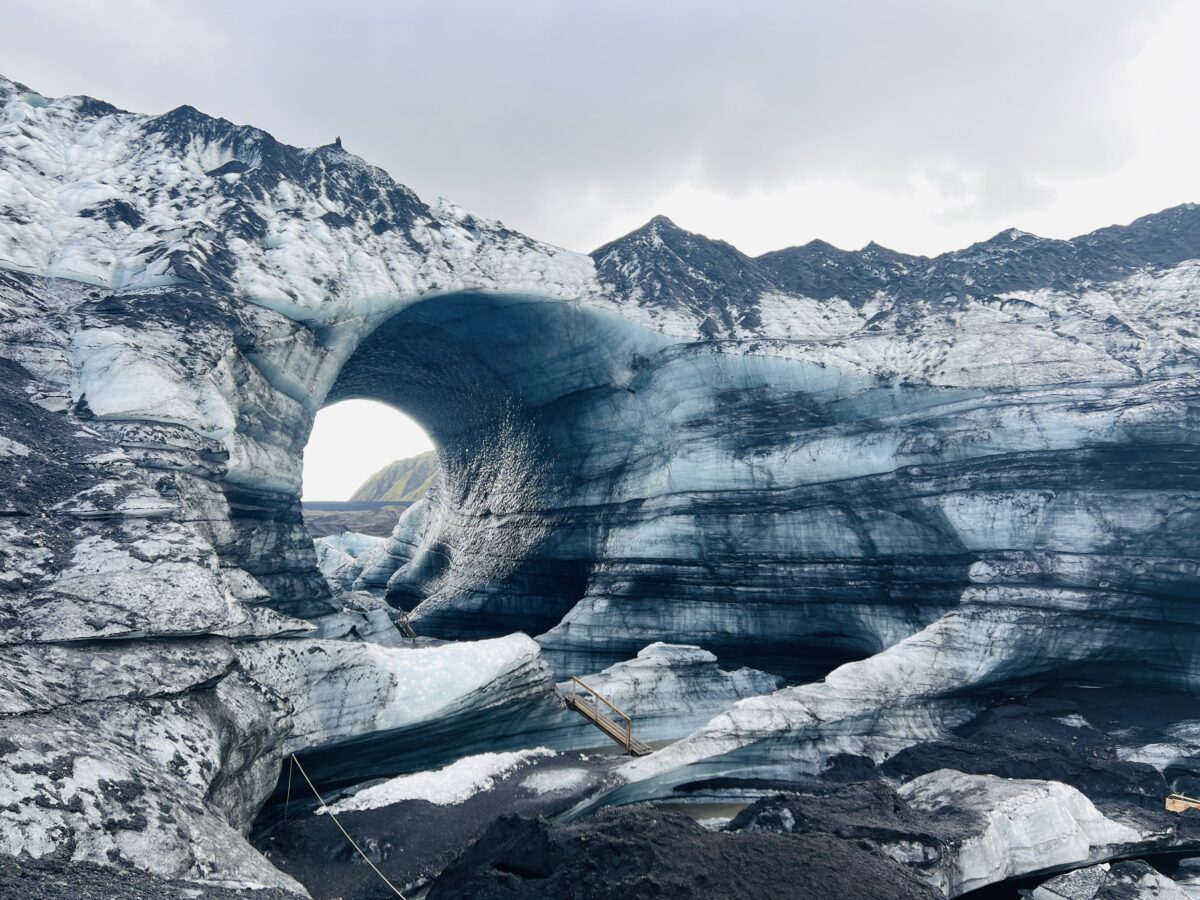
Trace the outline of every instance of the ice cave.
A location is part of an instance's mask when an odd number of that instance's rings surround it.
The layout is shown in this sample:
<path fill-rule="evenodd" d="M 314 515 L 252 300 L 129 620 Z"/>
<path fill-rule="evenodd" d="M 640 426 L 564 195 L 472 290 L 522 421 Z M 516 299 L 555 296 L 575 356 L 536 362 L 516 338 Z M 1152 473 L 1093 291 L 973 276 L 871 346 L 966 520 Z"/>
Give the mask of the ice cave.
<path fill-rule="evenodd" d="M 0 77 L 0 855 L 19 867 L 88 866 L 95 877 L 289 896 L 381 896 L 379 880 L 436 898 L 556 895 L 618 857 L 650 868 L 641 890 L 770 893 L 770 878 L 827 896 L 962 897 L 980 889 L 1070 891 L 1072 883 L 1149 884 L 1164 897 L 1200 884 L 1197 816 L 1167 811 L 1164 797 L 1200 790 L 1197 431 L 1200 426 L 1200 206 L 1181 206 L 1062 242 L 1013 231 L 934 258 L 813 243 L 752 257 L 659 217 L 586 256 L 548 245 L 443 201 L 431 205 L 339 144 L 302 150 L 188 107 L 149 117 L 83 97 L 48 98 Z M 348 400 L 378 401 L 412 416 L 437 445 L 437 481 L 375 535 L 313 536 L 301 505 L 303 452 L 319 409 Z M 580 714 L 580 696 L 602 697 L 628 738 Z M 856 893 L 846 873 L 864 873 L 874 893 Z"/>

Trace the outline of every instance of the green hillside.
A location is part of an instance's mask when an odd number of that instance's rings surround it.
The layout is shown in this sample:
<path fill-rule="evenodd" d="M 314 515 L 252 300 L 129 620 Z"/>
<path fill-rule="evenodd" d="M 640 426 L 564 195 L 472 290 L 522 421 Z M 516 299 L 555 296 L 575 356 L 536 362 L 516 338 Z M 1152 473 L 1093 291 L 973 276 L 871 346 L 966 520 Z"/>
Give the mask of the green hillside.
<path fill-rule="evenodd" d="M 432 485 L 438 474 L 437 451 L 431 450 L 416 456 L 394 461 L 372 475 L 354 492 L 350 501 L 414 501 L 421 498 Z"/>

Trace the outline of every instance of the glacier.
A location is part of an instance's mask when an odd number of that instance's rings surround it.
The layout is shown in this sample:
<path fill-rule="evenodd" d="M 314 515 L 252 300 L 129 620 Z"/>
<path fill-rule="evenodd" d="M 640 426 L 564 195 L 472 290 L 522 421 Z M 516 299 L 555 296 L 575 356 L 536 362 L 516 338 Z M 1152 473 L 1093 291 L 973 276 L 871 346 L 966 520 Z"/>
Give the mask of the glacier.
<path fill-rule="evenodd" d="M 754 257 L 659 218 L 587 256 L 552 247 L 442 201 L 430 204 L 337 144 L 302 150 L 188 107 L 149 117 L 83 97 L 49 98 L 0 77 L 0 741 L 0 853 L 149 869 L 165 877 L 302 890 L 243 840 L 291 752 L 336 786 L 433 768 L 474 752 L 585 746 L 554 685 L 581 673 L 640 709 L 648 733 L 678 742 L 617 768 L 571 815 L 635 801 L 675 799 L 694 786 L 823 777 L 848 757 L 865 771 L 952 751 L 1002 763 L 1016 752 L 967 739 L 1012 698 L 1077 683 L 1125 693 L 1104 729 L 1072 729 L 1107 765 L 1144 785 L 1127 802 L 1197 783 L 1195 633 L 1200 207 L 1185 205 L 1063 242 L 1012 231 L 936 258 L 813 243 Z M 437 442 L 441 479 L 375 547 L 326 540 L 319 559 L 299 502 L 304 442 L 322 405 L 355 396 L 391 403 L 418 418 Z M 1093 707 L 1055 697 L 1027 714 L 1066 745 L 1055 716 L 1101 721 Z M 407 611 L 423 644 L 405 644 L 392 625 L 393 606 Z M 1179 700 L 1153 724 L 1138 719 L 1149 697 Z M 1047 787 L 1053 809 L 1080 811 L 1074 794 Z M 1163 827 L 1160 844 L 1186 849 L 1196 837 Z M 1119 799 L 1075 787 L 1107 817 Z M 975 875 L 937 882 L 943 894 L 983 883 Z M 1105 863 L 1092 850 L 1054 865 Z"/>

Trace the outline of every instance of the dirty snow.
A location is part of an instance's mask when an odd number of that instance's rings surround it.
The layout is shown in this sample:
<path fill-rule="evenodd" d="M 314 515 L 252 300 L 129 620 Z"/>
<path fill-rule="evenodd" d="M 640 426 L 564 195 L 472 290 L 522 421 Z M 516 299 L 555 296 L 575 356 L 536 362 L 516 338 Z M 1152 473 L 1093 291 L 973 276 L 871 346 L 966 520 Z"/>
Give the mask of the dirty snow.
<path fill-rule="evenodd" d="M 457 805 L 479 793 L 492 789 L 497 781 L 507 777 L 535 760 L 555 755 L 554 751 L 546 748 L 500 753 L 485 753 L 463 758 L 443 768 L 400 776 L 380 784 L 362 790 L 328 807 L 319 808 L 317 813 L 338 813 L 375 809 L 407 800 L 422 800 L 438 805 Z"/>

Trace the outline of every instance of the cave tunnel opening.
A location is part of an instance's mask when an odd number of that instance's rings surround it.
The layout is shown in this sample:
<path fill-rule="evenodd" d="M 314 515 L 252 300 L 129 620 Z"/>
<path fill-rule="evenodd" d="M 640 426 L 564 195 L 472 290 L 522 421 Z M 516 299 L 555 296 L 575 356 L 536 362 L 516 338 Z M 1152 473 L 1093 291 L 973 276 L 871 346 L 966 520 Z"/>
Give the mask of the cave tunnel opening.
<path fill-rule="evenodd" d="M 347 512 L 345 505 L 353 495 L 359 505 L 398 500 L 404 505 L 355 511 L 377 517 L 374 535 L 388 534 L 387 559 L 358 578 L 353 588 L 380 591 L 392 605 L 415 613 L 414 625 L 422 636 L 452 639 L 488 638 L 521 630 L 533 636 L 555 627 L 585 594 L 595 549 L 596 521 L 567 509 L 590 490 L 603 497 L 605 468 L 622 464 L 610 451 L 632 435 L 586 434 L 589 406 L 625 389 L 614 385 L 622 367 L 660 339 L 612 317 L 599 317 L 571 303 L 526 295 L 463 293 L 424 298 L 402 308 L 364 337 L 342 365 L 314 422 L 305 457 L 304 509 L 310 531 L 330 533 L 320 519 Z M 389 496 L 382 484 L 362 484 L 382 467 L 403 456 L 398 447 L 434 455 L 413 479 L 420 495 Z M 354 524 L 345 514 L 332 528 Z M 604 458 L 594 450 L 599 441 L 610 454 Z"/>
<path fill-rule="evenodd" d="M 359 491 L 365 479 L 394 460 L 427 454 L 436 447 L 425 430 L 416 420 L 389 404 L 366 400 L 348 400 L 325 406 L 316 415 L 304 454 L 305 463 L 303 501 L 308 502 L 351 501 L 356 493 L 379 500 L 386 492 L 377 487 L 374 491 Z"/>
<path fill-rule="evenodd" d="M 794 684 L 810 681 L 916 631 L 959 595 L 957 573 L 931 601 L 928 580 L 946 567 L 942 556 L 901 563 L 867 561 L 849 569 L 824 534 L 843 526 L 837 503 L 797 511 L 776 509 L 777 498 L 743 461 L 746 440 L 706 398 L 756 385 L 778 370 L 755 358 L 700 351 L 624 319 L 560 300 L 523 295 L 464 292 L 431 296 L 404 306 L 364 335 L 346 355 L 324 398 L 323 420 L 361 403 L 368 423 L 379 409 L 399 410 L 420 425 L 436 449 L 438 477 L 421 500 L 395 517 L 384 551 L 375 553 L 347 587 L 376 592 L 407 613 L 418 636 L 454 640 L 486 639 L 521 632 L 537 638 L 551 667 L 560 675 L 592 673 L 633 657 L 655 641 L 697 645 L 715 654 L 722 667 L 765 669 Z M 862 617 L 863 593 L 888 601 L 889 619 Z M 360 443 L 380 443 L 369 434 Z"/>
<path fill-rule="evenodd" d="M 795 683 L 818 679 L 834 667 L 881 650 L 873 622 L 858 623 L 855 584 L 844 585 L 844 572 L 806 558 L 770 566 L 744 565 L 743 554 L 774 527 L 768 503 L 729 512 L 717 501 L 700 510 L 672 503 L 671 496 L 705 496 L 712 478 L 724 479 L 739 446 L 701 401 L 723 385 L 736 389 L 763 382 L 755 361 L 740 367 L 710 352 L 702 353 L 627 320 L 559 300 L 524 295 L 463 292 L 426 297 L 404 306 L 364 335 L 342 361 L 309 442 L 312 465 L 328 423 L 345 437 L 340 410 L 360 409 L 369 430 L 385 415 L 408 415 L 436 449 L 438 476 L 420 501 L 388 514 L 386 557 L 358 572 L 352 589 L 374 591 L 408 613 L 419 636 L 455 640 L 492 638 L 520 631 L 537 638 L 558 675 L 594 672 L 635 656 L 654 641 L 696 644 L 714 653 L 723 667 L 760 667 Z M 806 602 L 795 602 L 780 579 L 795 569 L 810 582 Z M 306 473 L 305 498 L 311 506 L 326 491 Z M 385 443 L 369 431 L 351 442 L 369 446 Z M 891 628 L 898 635 L 922 626 L 904 621 Z M 376 461 L 400 455 L 387 446 Z M 336 451 L 331 466 L 346 468 Z"/>
<path fill-rule="evenodd" d="M 401 513 L 424 495 L 438 477 L 437 450 L 431 438 L 419 422 L 390 404 L 364 399 L 353 399 L 327 405 L 317 413 L 304 452 L 302 502 L 306 526 L 314 539 L 345 534 L 385 538 L 390 535 Z M 349 536 L 341 543 L 354 544 Z"/>

